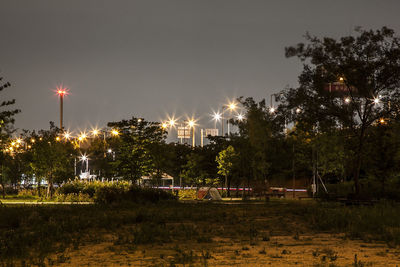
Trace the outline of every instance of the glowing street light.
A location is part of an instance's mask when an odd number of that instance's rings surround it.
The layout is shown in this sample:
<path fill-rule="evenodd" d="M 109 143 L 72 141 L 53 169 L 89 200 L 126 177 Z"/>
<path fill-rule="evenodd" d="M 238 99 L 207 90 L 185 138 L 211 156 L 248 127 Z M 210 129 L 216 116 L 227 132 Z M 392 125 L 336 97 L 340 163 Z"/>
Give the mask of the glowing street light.
<path fill-rule="evenodd" d="M 277 95 L 279 94 L 271 94 L 270 97 L 270 106 L 269 110 L 270 114 L 276 113 L 275 112 L 276 110 L 274 106 L 273 105 L 273 98 L 275 98 L 275 103 L 277 99 Z"/>
<path fill-rule="evenodd" d="M 120 134 L 118 130 L 117 129 L 113 129 L 111 132 L 112 135 L 114 136 L 118 136 Z"/>
<path fill-rule="evenodd" d="M 176 123 L 174 119 L 170 119 L 169 122 L 168 122 L 171 127 L 173 127 L 175 124 Z"/>
<path fill-rule="evenodd" d="M 82 165 L 85 161 L 86 165 L 86 173 L 87 173 L 89 169 L 88 170 L 88 165 L 89 157 L 85 154 L 81 155 L 79 158 L 79 160 L 82 161 Z"/>
<path fill-rule="evenodd" d="M 244 120 L 244 116 L 241 114 L 240 113 L 237 117 L 237 118 L 239 121 L 243 121 Z"/>
<path fill-rule="evenodd" d="M 299 108 L 298 109 L 297 107 L 296 112 L 298 115 L 301 111 L 301 109 Z"/>
<path fill-rule="evenodd" d="M 86 133 L 81 133 L 78 138 L 78 141 L 82 142 L 83 141 L 87 138 L 87 137 Z"/>
<path fill-rule="evenodd" d="M 168 124 L 164 122 L 164 124 L 163 122 L 161 127 L 164 129 L 167 129 L 168 125 Z"/>
<path fill-rule="evenodd" d="M 379 104 L 380 103 L 380 99 L 377 97 L 375 98 L 373 99 L 375 100 L 373 100 L 375 104 Z"/>
<path fill-rule="evenodd" d="M 100 130 L 95 129 L 93 130 L 92 131 L 92 135 L 96 137 L 97 136 L 98 136 L 100 132 L 98 131 Z"/>
<path fill-rule="evenodd" d="M 213 120 L 217 122 L 218 121 L 220 121 L 222 117 L 220 113 L 215 113 L 211 116 L 213 116 Z"/>
<path fill-rule="evenodd" d="M 235 102 L 233 102 L 229 104 L 228 107 L 230 111 L 232 111 L 236 109 L 237 105 Z"/>
<path fill-rule="evenodd" d="M 212 115 L 212 120 L 214 120 L 214 128 L 217 128 L 217 122 L 220 122 L 222 119 L 222 114 L 218 111 L 219 112 L 214 112 Z M 223 129 L 223 120 L 221 123 L 222 131 Z"/>
<path fill-rule="evenodd" d="M 351 101 L 352 100 L 348 97 L 347 96 L 344 100 L 346 104 L 349 104 Z"/>
<path fill-rule="evenodd" d="M 61 139 L 58 135 L 55 139 L 56 141 L 60 141 Z"/>
<path fill-rule="evenodd" d="M 71 138 L 71 134 L 69 132 L 65 132 L 64 134 L 64 138 L 65 140 L 69 140 Z"/>
<path fill-rule="evenodd" d="M 232 103 L 227 104 L 229 105 L 223 106 L 223 112 L 221 113 L 224 113 L 224 109 L 226 106 L 229 110 L 229 111 L 231 115 L 232 111 L 236 110 L 237 106 L 237 103 L 235 102 L 230 102 Z M 229 119 L 228 117 L 227 124 L 228 131 L 227 132 L 229 136 L 230 133 L 230 128 Z M 224 121 L 222 121 L 222 136 L 223 134 L 223 127 Z"/>
<path fill-rule="evenodd" d="M 271 114 L 275 113 L 276 109 L 275 108 L 271 106 L 269 110 L 269 111 Z"/>
<path fill-rule="evenodd" d="M 61 87 L 57 87 L 57 94 L 59 95 L 60 101 L 60 128 L 62 131 L 63 127 L 63 102 L 64 96 L 68 94 L 68 92 L 66 88 Z"/>

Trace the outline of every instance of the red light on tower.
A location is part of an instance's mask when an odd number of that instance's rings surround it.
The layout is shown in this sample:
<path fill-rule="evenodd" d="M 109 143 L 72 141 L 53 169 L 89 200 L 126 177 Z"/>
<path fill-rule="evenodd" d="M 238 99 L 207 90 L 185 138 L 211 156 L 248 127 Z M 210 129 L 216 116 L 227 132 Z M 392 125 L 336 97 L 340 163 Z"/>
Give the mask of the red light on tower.
<path fill-rule="evenodd" d="M 57 94 L 60 96 L 64 96 L 68 94 L 68 90 L 65 88 L 61 87 L 57 87 L 56 90 Z"/>
<path fill-rule="evenodd" d="M 66 93 L 66 91 L 64 90 L 59 90 L 56 92 L 60 95 L 65 95 Z"/>

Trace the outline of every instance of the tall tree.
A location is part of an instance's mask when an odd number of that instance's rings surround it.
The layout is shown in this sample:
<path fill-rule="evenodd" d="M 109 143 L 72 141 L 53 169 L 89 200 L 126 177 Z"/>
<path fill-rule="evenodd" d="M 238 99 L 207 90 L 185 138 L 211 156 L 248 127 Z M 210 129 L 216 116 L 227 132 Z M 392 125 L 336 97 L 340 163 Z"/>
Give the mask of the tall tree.
<path fill-rule="evenodd" d="M 227 195 L 230 196 L 230 187 L 233 171 L 239 167 L 238 164 L 239 156 L 235 151 L 234 147 L 230 145 L 225 149 L 220 152 L 217 157 L 216 160 L 218 164 L 218 174 L 224 175 L 225 179 L 225 186 L 227 189 Z"/>
<path fill-rule="evenodd" d="M 341 128 L 349 131 L 350 137 L 355 138 L 355 145 L 352 149 L 354 154 L 353 162 L 353 176 L 355 184 L 355 194 L 359 193 L 359 180 L 360 170 L 365 141 L 371 127 L 379 118 L 393 118 L 397 117 L 400 104 L 400 41 L 393 30 L 383 27 L 380 31 L 356 29 L 358 36 L 345 36 L 338 40 L 326 37 L 322 39 L 308 35 L 306 37 L 308 44 L 301 43 L 293 47 L 286 48 L 286 57 L 297 56 L 304 64 L 304 68 L 299 78 L 299 87 L 285 90 L 284 95 L 281 99 L 282 103 L 281 107 L 285 112 L 287 117 L 293 120 L 306 122 L 314 127 L 315 131 L 326 131 L 333 128 Z M 292 112 L 296 109 L 302 112 Z"/>
<path fill-rule="evenodd" d="M 51 197 L 53 193 L 53 186 L 55 182 L 61 183 L 73 177 L 73 162 L 76 152 L 72 144 L 68 140 L 63 140 L 60 136 L 61 130 L 54 126 L 54 122 L 50 122 L 50 130 L 40 130 L 37 136 L 35 133 L 30 137 L 36 141 L 32 145 L 31 151 L 32 155 L 32 161 L 31 165 L 37 179 L 45 178 L 48 184 L 47 193 L 47 197 Z"/>
<path fill-rule="evenodd" d="M 233 121 L 233 123 L 238 124 L 241 138 L 246 141 L 251 150 L 247 150 L 245 155 L 242 156 L 249 160 L 248 161 L 249 166 L 251 166 L 251 176 L 258 182 L 265 183 L 271 176 L 271 172 L 274 159 L 280 154 L 274 153 L 278 143 L 277 141 L 283 136 L 283 131 L 284 121 L 281 116 L 277 116 L 277 114 L 270 112 L 270 108 L 266 106 L 265 99 L 257 103 L 252 97 L 244 99 L 239 97 L 239 100 L 246 110 L 245 120 L 241 121 Z"/>
<path fill-rule="evenodd" d="M 180 176 L 184 169 L 187 162 L 188 156 L 192 152 L 192 148 L 187 145 L 183 144 L 175 143 L 170 143 L 165 145 L 165 149 L 162 153 L 165 160 L 163 163 L 165 170 L 165 172 L 172 176 L 176 179 L 176 182 L 181 182 L 177 180 L 181 177 Z"/>
<path fill-rule="evenodd" d="M 5 183 L 6 178 L 4 175 L 4 165 L 7 158 L 6 151 L 9 141 L 12 132 L 14 131 L 13 126 L 15 120 L 14 116 L 21 111 L 18 109 L 10 109 L 15 103 L 15 99 L 10 100 L 2 100 L 0 103 L 0 148 L 2 151 L 0 158 L 0 162 L 2 170 L 0 177 L 0 183 L 2 190 L 3 197 L 5 197 Z M 12 85 L 8 82 L 3 81 L 3 77 L 0 77 L 0 92 L 7 88 Z"/>
<path fill-rule="evenodd" d="M 118 137 L 113 138 L 114 151 L 116 152 L 116 165 L 119 175 L 130 181 L 135 181 L 146 175 L 152 175 L 155 170 L 154 159 L 152 153 L 151 146 L 155 143 L 159 143 L 166 138 L 166 131 L 161 127 L 159 123 L 146 121 L 142 118 L 137 118 L 133 117 L 129 120 L 124 120 L 117 122 L 112 122 L 108 123 L 108 126 L 120 132 Z"/>

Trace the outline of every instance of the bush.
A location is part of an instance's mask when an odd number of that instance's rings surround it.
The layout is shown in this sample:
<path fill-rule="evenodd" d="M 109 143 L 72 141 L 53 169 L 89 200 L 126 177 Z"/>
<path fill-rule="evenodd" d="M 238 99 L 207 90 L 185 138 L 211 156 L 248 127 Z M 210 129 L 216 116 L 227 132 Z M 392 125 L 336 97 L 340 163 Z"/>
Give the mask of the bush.
<path fill-rule="evenodd" d="M 57 190 L 59 193 L 64 195 L 71 194 L 78 194 L 78 193 L 83 191 L 84 186 L 85 182 L 81 182 L 76 180 L 71 182 L 65 183 Z"/>
<path fill-rule="evenodd" d="M 91 197 L 93 197 L 97 189 L 112 183 L 106 182 L 94 181 L 92 182 L 76 180 L 65 183 L 57 190 L 61 194 L 76 194 L 83 193 L 88 195 Z"/>
<path fill-rule="evenodd" d="M 52 200 L 60 202 L 93 202 L 93 198 L 92 198 L 87 194 L 79 192 L 78 194 L 74 193 L 64 194 L 57 194 L 57 193 L 54 195 Z"/>
<path fill-rule="evenodd" d="M 11 187 L 7 187 L 6 185 L 5 190 L 5 194 L 9 195 L 13 195 L 18 194 L 18 189 Z"/>
<path fill-rule="evenodd" d="M 116 184 L 116 185 L 99 188 L 96 192 L 95 197 L 95 201 L 98 203 L 102 203 L 109 204 L 111 203 L 128 201 L 130 202 L 141 203 L 148 202 L 155 203 L 164 200 L 172 200 L 176 199 L 175 196 L 168 192 L 162 190 L 150 188 L 142 188 L 135 185 L 132 185 L 127 188 L 127 187 Z"/>
<path fill-rule="evenodd" d="M 33 199 L 37 196 L 38 196 L 38 190 L 36 189 L 21 189 L 18 193 L 18 197 L 24 198 L 28 198 Z"/>
<path fill-rule="evenodd" d="M 397 179 L 389 180 L 386 183 L 383 189 L 382 184 L 378 179 L 369 178 L 360 180 L 360 192 L 358 196 L 354 196 L 354 182 L 352 181 L 335 184 L 327 184 L 326 186 L 328 191 L 328 195 L 321 187 L 316 196 L 325 200 L 341 198 L 348 198 L 350 199 L 355 197 L 359 199 L 371 200 L 374 199 L 385 199 L 389 200 L 400 201 L 400 188 L 399 183 Z"/>
<path fill-rule="evenodd" d="M 178 198 L 181 200 L 193 200 L 197 199 L 197 191 L 194 189 L 188 189 L 186 190 L 179 190 L 178 193 Z"/>
<path fill-rule="evenodd" d="M 99 203 L 110 204 L 108 203 L 121 202 L 124 198 L 124 197 L 126 190 L 123 186 L 120 186 L 111 184 L 111 185 L 101 187 L 97 188 L 96 193 L 95 191 L 94 198 L 95 202 Z"/>
<path fill-rule="evenodd" d="M 87 202 L 93 201 L 97 203 L 109 204 L 112 203 L 129 201 L 130 202 L 141 203 L 148 202 L 155 203 L 164 200 L 172 200 L 176 198 L 170 193 L 162 190 L 150 188 L 142 188 L 135 185 L 131 185 L 127 182 L 98 182 L 100 181 L 89 182 L 76 180 L 63 184 L 56 192 L 54 198 L 55 201 L 63 201 L 72 202 L 83 201 Z"/>

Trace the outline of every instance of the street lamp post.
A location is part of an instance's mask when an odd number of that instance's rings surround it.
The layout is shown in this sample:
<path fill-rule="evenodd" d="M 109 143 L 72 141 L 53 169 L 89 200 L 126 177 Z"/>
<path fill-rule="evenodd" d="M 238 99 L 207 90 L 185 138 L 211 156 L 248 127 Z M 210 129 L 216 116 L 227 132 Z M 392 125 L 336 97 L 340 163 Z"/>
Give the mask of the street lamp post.
<path fill-rule="evenodd" d="M 229 104 L 228 107 L 230 115 L 232 115 L 232 111 L 234 111 L 235 110 L 237 106 L 235 102 L 233 102 Z M 227 123 L 228 130 L 227 132 L 229 137 L 230 131 L 229 117 L 228 116 Z"/>
<path fill-rule="evenodd" d="M 222 108 L 222 112 L 220 116 L 219 115 L 217 120 L 221 119 L 221 136 L 224 136 L 224 125 L 225 121 L 224 120 L 224 116 L 226 109 L 229 109 L 230 115 L 232 115 L 232 111 L 234 111 L 237 107 L 237 103 L 233 102 L 227 105 L 223 105 Z M 227 118 L 227 133 L 229 136 L 230 132 L 230 128 L 229 119 L 229 115 Z M 214 117 L 215 119 L 217 115 L 215 113 Z"/>
<path fill-rule="evenodd" d="M 67 90 L 64 88 L 60 88 L 62 87 L 58 88 L 57 89 L 57 94 L 59 95 L 60 103 L 60 128 L 62 131 L 63 127 L 63 100 L 65 95 L 67 94 Z"/>
<path fill-rule="evenodd" d="M 195 147 L 195 122 L 194 120 L 190 120 L 188 121 L 188 125 L 192 130 L 192 147 Z"/>
<path fill-rule="evenodd" d="M 217 122 L 219 122 L 222 118 L 222 114 L 218 112 L 215 113 L 215 111 L 213 115 L 212 115 L 214 122 L 214 126 L 215 130 L 217 127 Z M 220 132 L 223 132 L 223 120 L 222 123 L 222 131 Z M 223 133 L 222 134 L 223 136 Z"/>
<path fill-rule="evenodd" d="M 85 154 L 84 154 L 80 156 L 80 161 L 82 161 L 82 168 L 84 163 L 86 165 L 85 168 L 86 170 L 85 171 L 86 175 L 89 171 L 88 163 L 89 159 L 89 157 Z M 82 170 L 81 171 L 82 173 Z"/>

